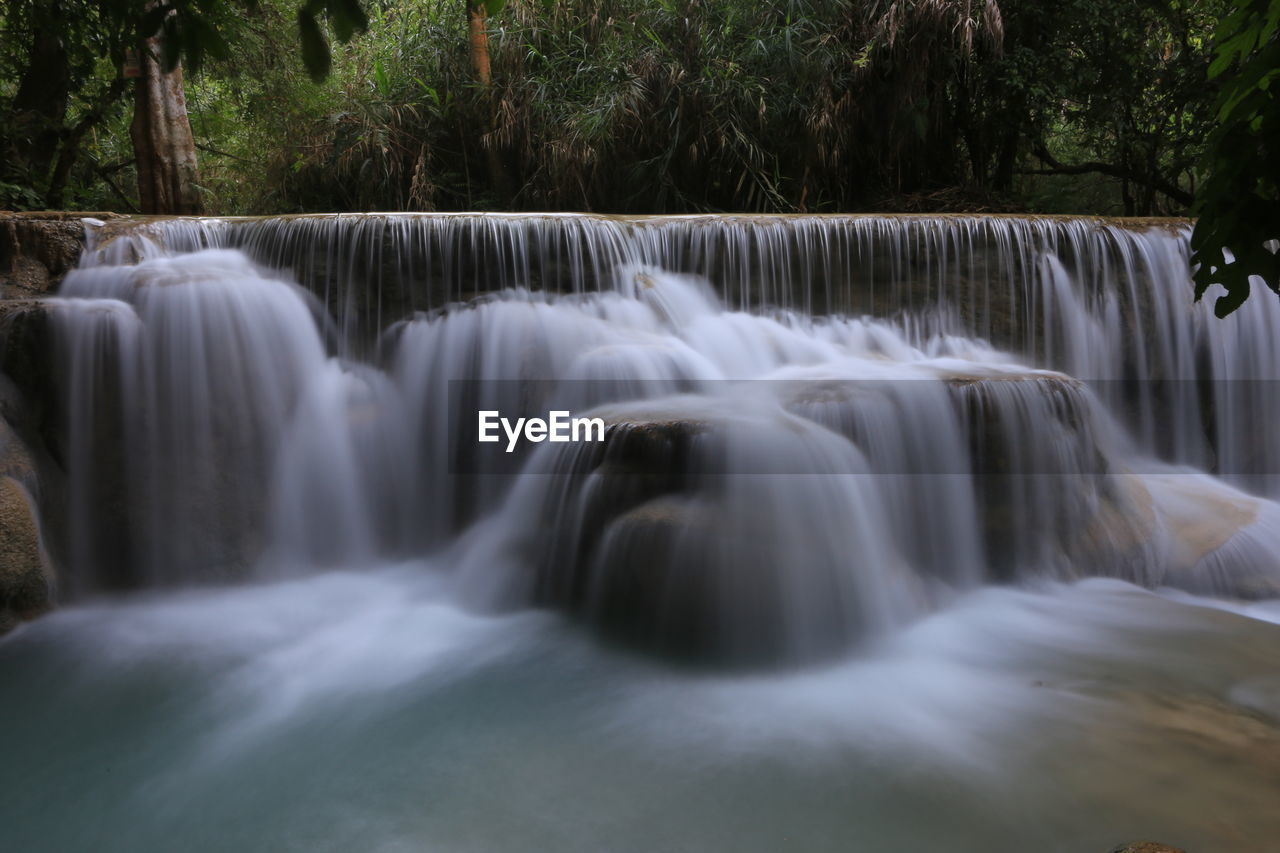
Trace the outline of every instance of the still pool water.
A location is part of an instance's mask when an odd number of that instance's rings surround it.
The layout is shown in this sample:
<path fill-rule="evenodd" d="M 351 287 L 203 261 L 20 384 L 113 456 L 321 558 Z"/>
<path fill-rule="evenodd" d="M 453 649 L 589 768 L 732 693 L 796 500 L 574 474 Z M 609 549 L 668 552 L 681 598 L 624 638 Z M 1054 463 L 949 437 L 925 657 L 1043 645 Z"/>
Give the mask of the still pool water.
<path fill-rule="evenodd" d="M 555 616 L 532 612 L 485 616 L 460 610 L 430 565 L 420 563 L 243 588 L 121 599 L 61 610 L 0 640 L 0 775 L 5 849 L 17 851 L 920 851 L 1106 851 L 1119 842 L 1145 837 L 1205 852 L 1275 850 L 1280 823 L 1280 604 L 1238 608 L 1103 580 L 1031 589 L 987 588 L 967 594 L 939 612 L 833 665 L 782 674 L 725 676 L 676 669 L 602 648 Z"/>

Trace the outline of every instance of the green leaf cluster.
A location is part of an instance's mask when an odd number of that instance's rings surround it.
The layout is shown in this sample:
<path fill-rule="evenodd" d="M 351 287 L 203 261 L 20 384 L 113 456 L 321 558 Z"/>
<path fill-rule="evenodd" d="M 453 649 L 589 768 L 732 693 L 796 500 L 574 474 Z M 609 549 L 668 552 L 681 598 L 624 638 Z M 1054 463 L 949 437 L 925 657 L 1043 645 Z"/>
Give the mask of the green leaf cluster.
<path fill-rule="evenodd" d="M 1216 284 L 1226 290 L 1214 302 L 1214 311 L 1220 318 L 1233 312 L 1250 296 L 1252 276 L 1280 294 L 1280 256 L 1277 252 L 1280 229 L 1280 0 L 1238 0 L 1233 11 L 1220 22 L 1215 38 L 1214 59 L 1208 74 L 1224 82 L 1217 103 L 1217 122 L 1202 166 L 1208 177 L 1198 189 L 1195 211 L 1198 217 L 1191 241 L 1195 271 L 1195 294 L 1198 301 Z"/>

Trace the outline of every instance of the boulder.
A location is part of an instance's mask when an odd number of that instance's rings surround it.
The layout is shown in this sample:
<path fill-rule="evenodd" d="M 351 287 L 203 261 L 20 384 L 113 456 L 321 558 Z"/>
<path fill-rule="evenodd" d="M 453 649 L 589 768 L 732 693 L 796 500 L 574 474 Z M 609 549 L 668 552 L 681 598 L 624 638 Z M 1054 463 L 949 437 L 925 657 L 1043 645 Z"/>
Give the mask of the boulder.
<path fill-rule="evenodd" d="M 1175 474 L 1144 477 L 1164 534 L 1159 583 L 1196 594 L 1245 600 L 1280 598 L 1280 573 L 1277 569 L 1275 555 L 1280 538 L 1280 511 L 1273 503 L 1239 491 L 1222 482 L 1211 478 Z"/>
<path fill-rule="evenodd" d="M 652 650 L 673 658 L 702 659 L 716 655 L 715 636 L 705 626 L 717 623 L 710 554 L 718 539 L 714 511 L 704 501 L 670 496 L 649 501 L 610 520 L 591 559 L 593 564 L 581 614 L 600 635 L 626 645 Z"/>
<path fill-rule="evenodd" d="M 0 301 L 0 632 L 47 610 L 52 602 L 53 578 L 66 528 L 65 479 L 58 457 L 57 418 L 58 403 L 48 311 L 39 299 Z"/>
<path fill-rule="evenodd" d="M 818 663 L 843 653 L 887 616 L 891 590 L 877 588 L 882 575 L 890 585 L 910 569 L 882 556 L 883 543 L 865 529 L 858 498 L 839 477 L 809 476 L 789 464 L 814 464 L 815 454 L 839 441 L 817 425 L 809 427 L 780 413 L 758 419 L 741 410 L 684 399 L 628 408 L 627 417 L 606 415 L 606 442 L 592 450 L 567 447 L 549 472 L 544 492 L 528 502 L 542 508 L 533 540 L 535 579 L 533 603 L 565 613 L 603 639 L 677 664 L 735 669 L 757 669 Z M 763 458 L 776 448 L 778 460 Z M 850 571 L 861 560 L 865 572 Z"/>
<path fill-rule="evenodd" d="M 0 406 L 10 407 L 3 413 L 12 422 L 17 414 L 13 407 L 27 407 L 21 419 L 37 427 L 52 422 L 57 406 L 55 353 L 49 304 L 39 299 L 0 300 L 0 372 L 13 381 L 19 392 L 19 396 L 7 395 L 0 401 Z"/>
<path fill-rule="evenodd" d="M 589 609 L 588 589 L 593 557 L 603 534 L 613 521 L 650 502 L 665 497 L 686 495 L 693 486 L 689 457 L 694 438 L 706 431 L 707 425 L 692 420 L 625 418 L 609 422 L 603 444 L 582 445 L 589 456 L 558 468 L 558 492 L 544 506 L 550 514 L 574 500 L 580 508 L 580 522 L 569 526 L 554 518 L 547 518 L 544 527 L 544 544 L 538 566 L 535 600 L 538 604 L 583 614 Z"/>
<path fill-rule="evenodd" d="M 723 622 L 725 602 L 713 585 L 718 563 L 712 554 L 722 536 L 723 525 L 717 523 L 717 503 L 698 481 L 695 470 L 705 462 L 695 451 L 696 440 L 715 429 L 709 424 L 657 410 L 649 417 L 634 413 L 626 417 L 608 418 L 605 443 L 581 446 L 587 457 L 562 458 L 547 493 L 536 561 L 535 604 L 564 612 L 603 639 L 672 661 L 726 663 L 729 655 L 723 644 L 727 634 L 715 627 Z M 767 637 L 771 626 L 762 623 L 758 633 Z M 576 449 L 566 444 L 566 455 Z"/>
<path fill-rule="evenodd" d="M 51 578 L 44 555 L 34 505 L 26 490 L 12 477 L 4 476 L 0 478 L 0 632 L 10 629 L 20 621 L 32 618 L 50 608 Z"/>

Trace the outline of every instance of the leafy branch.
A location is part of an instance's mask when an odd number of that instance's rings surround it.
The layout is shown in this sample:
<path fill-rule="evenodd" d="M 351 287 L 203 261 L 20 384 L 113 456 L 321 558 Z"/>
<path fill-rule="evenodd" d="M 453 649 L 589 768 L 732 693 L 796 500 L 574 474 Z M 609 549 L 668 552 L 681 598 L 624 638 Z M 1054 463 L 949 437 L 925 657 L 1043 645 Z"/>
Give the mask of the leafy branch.
<path fill-rule="evenodd" d="M 1209 70 L 1210 77 L 1225 80 L 1217 104 L 1217 125 L 1211 136 L 1203 165 L 1209 176 L 1199 190 L 1195 211 L 1199 218 L 1191 239 L 1192 261 L 1199 266 L 1194 275 L 1196 300 L 1202 298 L 1213 284 L 1221 285 L 1226 291 L 1214 304 L 1214 313 L 1221 318 L 1236 310 L 1250 295 L 1252 276 L 1258 276 L 1272 290 L 1280 294 L 1280 256 L 1277 252 L 1277 240 L 1280 236 L 1280 181 L 1276 167 L 1280 155 L 1280 0 L 1238 0 L 1235 9 L 1221 21 L 1215 35 L 1215 58 Z"/>

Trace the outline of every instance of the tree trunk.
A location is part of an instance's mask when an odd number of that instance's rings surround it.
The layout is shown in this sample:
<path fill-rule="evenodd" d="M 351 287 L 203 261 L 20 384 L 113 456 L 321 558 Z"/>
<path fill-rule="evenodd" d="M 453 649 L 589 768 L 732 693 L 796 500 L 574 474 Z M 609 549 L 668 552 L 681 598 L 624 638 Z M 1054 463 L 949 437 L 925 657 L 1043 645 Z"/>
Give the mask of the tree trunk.
<path fill-rule="evenodd" d="M 496 131 L 497 118 L 493 102 L 491 66 L 487 35 L 487 13 L 484 4 L 475 0 L 467 0 L 468 26 L 472 67 L 483 93 L 483 101 L 490 114 L 490 134 Z M 501 203 L 506 204 L 510 198 L 506 171 L 495 140 L 488 144 L 482 143 L 485 153 L 491 189 Z"/>
<path fill-rule="evenodd" d="M 487 91 L 492 85 L 491 68 L 487 37 L 486 10 L 482 3 L 468 1 L 469 37 L 472 63 L 476 78 Z"/>
<path fill-rule="evenodd" d="M 69 102 L 70 80 L 70 66 L 62 38 L 62 11 L 58 3 L 42 4 L 43 18 L 34 33 L 25 69 L 10 107 L 12 124 L 1 135 L 5 137 L 0 156 L 9 161 L 0 172 L 9 174 L 14 179 L 44 191 L 50 168 L 58 151 Z"/>
<path fill-rule="evenodd" d="M 197 186 L 197 161 L 195 144 L 187 114 L 181 66 L 165 73 L 157 60 L 160 50 L 159 39 L 149 39 L 141 53 L 142 74 L 135 82 L 135 111 L 130 130 L 136 161 L 141 212 L 145 214 L 201 214 L 202 205 Z"/>
<path fill-rule="evenodd" d="M 1012 123 L 1005 132 L 1000 145 L 999 154 L 997 158 L 992 183 L 995 190 L 999 192 L 1011 192 L 1013 187 L 1015 165 L 1017 157 L 1020 133 L 1017 125 Z"/>

